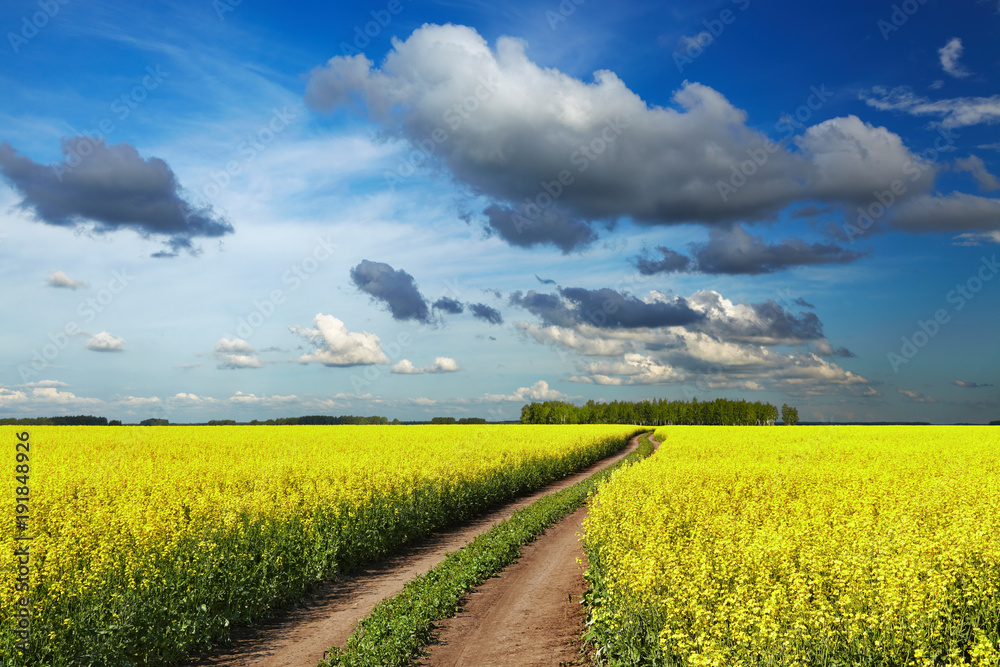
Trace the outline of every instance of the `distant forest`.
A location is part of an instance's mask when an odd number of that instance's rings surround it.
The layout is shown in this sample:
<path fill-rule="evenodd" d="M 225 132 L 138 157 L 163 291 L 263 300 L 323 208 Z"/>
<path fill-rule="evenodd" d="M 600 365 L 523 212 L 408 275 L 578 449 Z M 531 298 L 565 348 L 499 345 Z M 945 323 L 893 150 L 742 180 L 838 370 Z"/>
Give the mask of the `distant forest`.
<path fill-rule="evenodd" d="M 779 409 L 768 403 L 721 399 L 700 402 L 695 398 L 690 401 L 665 399 L 639 402 L 615 401 L 607 403 L 597 403 L 592 400 L 581 406 L 559 401 L 526 404 L 521 410 L 521 422 L 525 424 L 631 424 L 655 426 L 666 425 L 773 425 L 779 417 Z M 785 423 L 791 425 L 799 422 L 797 409 L 783 404 L 780 415 Z"/>

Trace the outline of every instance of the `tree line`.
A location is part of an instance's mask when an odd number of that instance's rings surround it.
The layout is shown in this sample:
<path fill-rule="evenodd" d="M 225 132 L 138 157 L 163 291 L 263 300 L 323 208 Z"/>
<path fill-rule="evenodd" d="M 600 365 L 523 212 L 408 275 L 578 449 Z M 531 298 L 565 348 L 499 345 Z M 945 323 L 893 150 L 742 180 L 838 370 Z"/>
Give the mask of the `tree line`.
<path fill-rule="evenodd" d="M 521 424 L 630 424 L 654 426 L 669 425 L 774 425 L 779 416 L 779 409 L 768 403 L 723 399 L 701 401 L 694 397 L 691 401 L 662 399 L 637 402 L 617 401 L 598 403 L 592 400 L 581 406 L 559 401 L 534 402 L 521 407 Z M 780 413 L 787 425 L 795 424 L 799 421 L 797 409 L 784 404 Z"/>

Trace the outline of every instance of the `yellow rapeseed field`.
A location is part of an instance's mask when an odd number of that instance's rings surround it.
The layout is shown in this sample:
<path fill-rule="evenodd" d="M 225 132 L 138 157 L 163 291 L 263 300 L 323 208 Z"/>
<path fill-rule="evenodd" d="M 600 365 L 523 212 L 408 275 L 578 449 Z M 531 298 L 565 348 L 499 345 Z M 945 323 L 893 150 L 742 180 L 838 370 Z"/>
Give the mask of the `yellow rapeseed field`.
<path fill-rule="evenodd" d="M 616 473 L 599 492 L 586 525 L 592 592 L 591 636 L 597 640 L 603 665 L 827 666 L 1000 665 L 1000 427 L 660 427 L 660 450 L 650 459 Z"/>
<path fill-rule="evenodd" d="M 16 649 L 15 627 L 21 595 L 12 585 L 18 570 L 13 511 L 0 515 L 0 662 L 4 667 L 153 665 L 175 660 L 225 634 L 230 624 L 254 619 L 273 606 L 300 596 L 311 583 L 391 551 L 407 540 L 481 512 L 490 505 L 536 487 L 620 449 L 633 427 L 617 426 L 287 426 L 37 427 L 5 429 L 12 444 L 8 478 L 14 476 L 13 447 L 16 432 L 30 431 L 31 637 L 27 653 Z"/>

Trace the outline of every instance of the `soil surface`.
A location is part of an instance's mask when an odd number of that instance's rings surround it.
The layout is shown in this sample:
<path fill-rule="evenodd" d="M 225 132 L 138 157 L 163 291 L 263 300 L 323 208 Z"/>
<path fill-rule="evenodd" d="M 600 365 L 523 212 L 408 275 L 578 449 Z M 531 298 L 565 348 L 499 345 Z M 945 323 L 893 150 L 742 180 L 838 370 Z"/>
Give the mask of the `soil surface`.
<path fill-rule="evenodd" d="M 586 617 L 581 598 L 588 588 L 582 574 L 586 567 L 586 555 L 580 539 L 588 509 L 584 506 L 549 528 L 533 542 L 525 546 L 518 561 L 506 568 L 499 577 L 488 580 L 466 597 L 461 610 L 456 616 L 438 623 L 435 640 L 426 657 L 419 664 L 429 667 L 519 667 L 542 666 L 550 667 L 585 664 L 582 641 Z"/>
<path fill-rule="evenodd" d="M 316 667 L 330 646 L 343 646 L 359 621 L 368 615 L 376 603 L 401 591 L 406 582 L 419 575 L 424 574 L 443 561 L 447 553 L 457 550 L 507 517 L 545 495 L 564 489 L 618 461 L 638 446 L 638 435 L 622 451 L 591 466 L 498 508 L 476 519 L 434 534 L 396 553 L 390 557 L 323 584 L 296 607 L 284 611 L 273 618 L 260 621 L 253 628 L 235 628 L 230 643 L 186 663 L 188 667 Z M 571 566 L 558 565 L 555 569 L 580 574 L 575 561 L 578 553 L 564 554 Z M 536 664 L 532 662 L 485 662 L 473 655 L 472 662 L 446 664 Z M 571 518 L 567 517 L 540 537 L 536 544 Z M 575 534 L 579 527 L 567 529 L 574 544 L 578 544 Z M 564 603 L 571 588 L 565 587 L 559 590 Z M 537 664 L 558 665 L 551 661 Z M 581 606 L 575 602 L 566 608 Z"/>

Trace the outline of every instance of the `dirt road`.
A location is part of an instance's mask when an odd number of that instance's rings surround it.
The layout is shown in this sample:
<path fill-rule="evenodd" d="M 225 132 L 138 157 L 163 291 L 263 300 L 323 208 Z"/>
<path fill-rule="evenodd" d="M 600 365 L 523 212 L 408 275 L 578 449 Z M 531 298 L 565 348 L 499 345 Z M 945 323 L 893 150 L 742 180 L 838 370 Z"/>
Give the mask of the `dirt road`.
<path fill-rule="evenodd" d="M 502 667 L 559 666 L 583 664 L 580 638 L 584 631 L 585 613 L 580 603 L 586 588 L 583 572 L 586 565 L 586 555 L 580 540 L 588 508 L 582 507 L 550 528 L 534 542 L 523 548 L 521 558 L 503 571 L 500 577 L 488 580 L 467 598 L 459 615 L 439 623 L 435 637 L 438 643 L 431 646 L 428 655 L 420 664 L 429 667 Z"/>
<path fill-rule="evenodd" d="M 401 591 L 407 581 L 427 572 L 442 561 L 447 553 L 456 550 L 518 510 L 547 494 L 563 489 L 618 461 L 637 447 L 638 438 L 633 438 L 623 451 L 520 499 L 503 506 L 475 520 L 433 535 L 385 560 L 323 585 L 305 602 L 273 619 L 259 622 L 255 628 L 234 630 L 232 644 L 188 662 L 187 666 L 248 667 L 316 667 L 326 649 L 332 645 L 343 646 L 359 620 L 368 615 L 376 603 Z"/>

